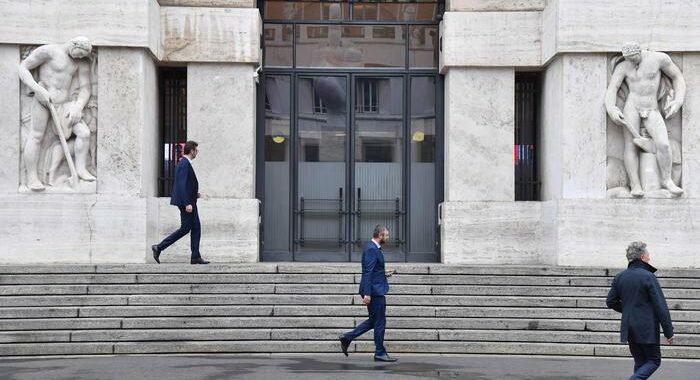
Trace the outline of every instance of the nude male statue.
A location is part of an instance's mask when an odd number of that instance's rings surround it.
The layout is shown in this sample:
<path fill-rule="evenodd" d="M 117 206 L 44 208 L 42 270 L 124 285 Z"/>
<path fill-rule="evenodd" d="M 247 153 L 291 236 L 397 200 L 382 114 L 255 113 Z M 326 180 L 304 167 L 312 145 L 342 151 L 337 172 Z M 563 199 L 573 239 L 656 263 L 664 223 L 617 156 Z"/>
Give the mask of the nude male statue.
<path fill-rule="evenodd" d="M 74 133 L 75 168 L 79 178 L 86 181 L 94 181 L 95 177 L 86 169 L 90 144 L 90 129 L 83 120 L 83 111 L 91 96 L 90 69 L 89 63 L 85 58 L 92 52 L 92 45 L 86 37 L 77 37 L 63 44 L 49 44 L 38 47 L 21 62 L 19 68 L 19 78 L 35 93 L 31 111 L 32 119 L 30 132 L 24 148 L 24 160 L 26 164 L 28 188 L 35 191 L 44 190 L 44 184 L 40 181 L 37 171 L 39 151 L 48 124 L 51 120 L 50 105 L 55 106 L 66 140 Z M 76 78 L 78 82 L 79 90 L 77 98 L 72 100 L 72 84 Z M 33 78 L 31 70 L 38 68 L 38 82 Z"/>
<path fill-rule="evenodd" d="M 644 50 L 635 42 L 626 43 L 622 50 L 624 61 L 615 67 L 606 93 L 605 104 L 608 115 L 615 124 L 625 127 L 624 134 L 624 165 L 630 180 L 631 194 L 636 197 L 644 197 L 644 190 L 640 184 L 638 148 L 651 152 L 655 150 L 661 177 L 661 186 L 676 196 L 683 194 L 683 190 L 672 181 L 672 158 L 667 128 L 659 107 L 658 95 L 661 83 L 661 74 L 665 74 L 671 79 L 675 93 L 674 98 L 664 106 L 663 112 L 666 120 L 675 115 L 682 107 L 686 92 L 686 85 L 680 70 L 665 53 Z M 628 85 L 629 91 L 622 112 L 616 105 L 617 94 L 624 81 Z M 652 141 L 642 137 L 639 132 L 642 126 L 646 129 Z"/>

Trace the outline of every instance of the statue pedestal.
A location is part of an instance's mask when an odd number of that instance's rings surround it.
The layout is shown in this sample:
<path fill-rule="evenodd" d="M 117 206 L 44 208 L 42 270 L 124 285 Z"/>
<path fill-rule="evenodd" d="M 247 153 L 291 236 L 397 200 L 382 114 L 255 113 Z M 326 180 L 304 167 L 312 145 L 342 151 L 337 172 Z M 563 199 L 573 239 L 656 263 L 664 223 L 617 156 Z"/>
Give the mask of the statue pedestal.
<path fill-rule="evenodd" d="M 661 176 L 655 154 L 643 152 L 639 156 L 640 179 L 641 185 L 644 190 L 646 198 L 672 198 L 672 194 L 667 190 L 661 188 Z"/>

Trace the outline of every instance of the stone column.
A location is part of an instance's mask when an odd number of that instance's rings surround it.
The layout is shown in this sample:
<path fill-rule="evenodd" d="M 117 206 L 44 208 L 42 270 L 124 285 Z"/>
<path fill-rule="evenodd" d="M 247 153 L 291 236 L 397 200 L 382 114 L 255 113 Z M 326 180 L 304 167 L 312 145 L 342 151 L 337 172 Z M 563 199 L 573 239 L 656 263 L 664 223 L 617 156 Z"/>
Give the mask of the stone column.
<path fill-rule="evenodd" d="M 0 179 L 0 193 L 16 194 L 19 185 L 20 149 L 20 109 L 19 96 L 20 86 L 18 71 L 18 66 L 20 59 L 19 47 L 15 45 L 0 45 L 0 134 L 4 140 L 3 149 L 0 149 Z"/>
<path fill-rule="evenodd" d="M 514 170 L 513 166 L 514 122 L 514 68 L 471 68 L 455 67 L 449 69 L 445 81 L 445 201 L 512 201 L 514 197 Z"/>
<path fill-rule="evenodd" d="M 606 115 L 603 105 L 607 82 L 607 58 L 605 54 L 564 54 L 556 58 L 546 69 L 543 86 L 540 142 L 540 175 L 542 183 L 542 200 L 571 199 L 606 199 Z"/>
<path fill-rule="evenodd" d="M 682 157 L 683 161 L 682 166 L 682 186 L 685 191 L 686 198 L 700 198 L 700 53 L 685 53 L 683 56 L 683 73 L 687 87 L 687 93 L 684 107 L 682 109 Z"/>
<path fill-rule="evenodd" d="M 187 75 L 187 119 L 188 139 L 198 142 L 201 151 L 193 163 L 199 181 L 200 191 L 204 197 L 198 203 L 202 229 L 201 249 L 203 257 L 216 262 L 258 262 L 258 202 L 255 198 L 255 97 L 254 66 L 250 64 L 218 63 L 189 63 Z M 167 199 L 160 199 L 160 233 L 164 234 L 177 227 L 178 217 L 177 209 L 168 205 Z M 183 239 L 168 250 L 168 254 L 177 256 L 177 261 L 184 261 L 189 258 L 189 239 Z"/>

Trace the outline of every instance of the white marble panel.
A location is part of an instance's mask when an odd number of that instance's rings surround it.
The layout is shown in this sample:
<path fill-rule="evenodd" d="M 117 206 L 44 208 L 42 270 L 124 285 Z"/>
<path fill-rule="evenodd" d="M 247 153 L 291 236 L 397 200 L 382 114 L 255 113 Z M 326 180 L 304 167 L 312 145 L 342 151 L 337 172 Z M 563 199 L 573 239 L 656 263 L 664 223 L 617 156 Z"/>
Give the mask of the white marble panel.
<path fill-rule="evenodd" d="M 561 200 L 558 206 L 558 265 L 617 267 L 626 266 L 625 249 L 630 242 L 638 240 L 646 242 L 652 257 L 652 263 L 661 268 L 679 267 L 683 268 L 700 267 L 700 261 L 697 254 L 697 248 L 700 244 L 700 201 L 687 199 L 675 200 Z"/>
<path fill-rule="evenodd" d="M 541 37 L 541 64 L 545 64 L 554 57 L 557 51 L 557 45 L 558 9 L 558 1 L 550 1 L 542 12 Z"/>
<path fill-rule="evenodd" d="M 174 6 L 197 7 L 207 7 L 230 8 L 256 8 L 256 0 L 158 0 L 158 3 L 162 6 Z"/>
<path fill-rule="evenodd" d="M 542 183 L 540 196 L 543 201 L 561 198 L 562 180 L 562 146 L 561 142 L 562 136 L 561 120 L 563 119 L 563 60 L 559 56 L 549 64 L 543 74 L 541 106 L 541 125 L 538 137 L 540 159 L 538 160 L 540 179 Z"/>
<path fill-rule="evenodd" d="M 442 64 L 441 69 L 458 66 L 539 66 L 541 61 L 541 12 L 445 12 L 442 24 Z"/>
<path fill-rule="evenodd" d="M 538 264 L 543 261 L 542 254 L 543 230 L 541 220 L 541 202 L 445 202 L 442 206 L 441 236 L 442 240 L 442 261 L 447 264 Z"/>
<path fill-rule="evenodd" d="M 598 0 L 558 0 L 549 2 L 548 6 L 558 6 L 557 33 L 557 52 L 605 52 L 618 51 L 624 41 L 633 40 L 642 44 L 645 48 L 662 51 L 700 51 L 700 2 L 692 0 L 622 0 L 618 1 Z M 548 60 L 550 56 L 545 56 L 543 60 Z"/>
<path fill-rule="evenodd" d="M 514 134 L 514 72 L 512 68 L 460 68 L 452 68 L 446 76 L 445 93 L 445 200 L 450 201 L 512 201 L 514 196 L 513 138 Z"/>
<path fill-rule="evenodd" d="M 259 46 L 262 24 L 258 10 L 249 8 L 217 8 L 195 7 L 161 7 L 161 39 L 163 46 L 163 52 L 162 59 L 166 61 L 227 62 L 258 63 L 261 59 Z"/>
<path fill-rule="evenodd" d="M 0 153 L 0 188 L 0 193 L 16 193 L 19 185 L 20 151 L 20 104 L 18 67 L 20 58 L 19 47 L 15 45 L 0 45 L 0 134 L 3 138 L 4 143 Z"/>
<path fill-rule="evenodd" d="M 532 11 L 543 10 L 546 4 L 546 0 L 447 0 L 446 10 L 451 11 L 473 12 L 476 11 Z"/>
<path fill-rule="evenodd" d="M 200 250 L 202 257 L 215 263 L 228 262 L 258 262 L 258 230 L 259 201 L 252 199 L 215 199 L 211 198 L 198 201 L 199 214 L 202 227 Z M 177 229 L 180 224 L 179 210 L 173 206 L 169 205 L 169 198 L 157 198 L 158 210 L 157 229 L 158 233 L 151 244 L 156 243 Z M 161 263 L 182 262 L 188 262 L 191 256 L 190 249 L 190 238 L 188 234 L 161 254 Z"/>
<path fill-rule="evenodd" d="M 158 108 L 155 93 L 155 69 L 150 55 L 144 49 L 124 48 L 99 48 L 98 81 L 98 99 L 100 107 L 97 155 L 97 178 L 98 194 L 126 194 L 143 196 L 152 193 L 154 185 L 150 183 L 155 178 L 144 178 L 153 174 L 152 167 L 153 150 L 158 149 L 157 145 L 148 146 L 156 140 L 158 124 L 155 113 Z M 149 152 L 148 156 L 143 155 Z"/>
<path fill-rule="evenodd" d="M 159 7 L 156 0 L 94 0 L 86 1 L 64 0 L 0 0 L 0 43 L 31 44 L 62 43 L 74 37 L 83 35 L 91 39 L 95 46 L 118 46 L 147 47 L 157 54 L 157 48 L 152 45 L 157 39 L 152 37 L 151 23 L 151 12 L 157 12 Z"/>
<path fill-rule="evenodd" d="M 254 197 L 255 179 L 255 92 L 252 65 L 213 63 L 198 63 L 188 65 L 188 139 L 195 140 L 200 144 L 201 152 L 193 164 L 197 173 L 201 192 L 211 197 L 224 197 L 248 199 Z"/>
<path fill-rule="evenodd" d="M 566 54 L 555 59 L 547 69 L 544 77 L 542 110 L 541 157 L 540 162 L 543 200 L 566 198 L 606 198 L 606 115 L 602 105 L 607 84 L 607 57 L 603 54 Z"/>
<path fill-rule="evenodd" d="M 682 137 L 682 157 L 683 161 L 682 165 L 683 177 L 682 182 L 685 194 L 689 198 L 700 198 L 700 53 L 687 53 L 683 55 L 683 72 L 687 87 L 687 91 L 685 104 L 682 110 L 682 125 L 681 129 Z"/>
<path fill-rule="evenodd" d="M 79 194 L 25 194 L 4 196 L 0 200 L 0 224 L 6 226 L 4 233 L 0 235 L 0 244 L 3 248 L 1 255 L 4 263 L 77 263 L 126 262 L 144 262 L 144 250 L 146 219 L 146 199 L 128 197 Z"/>

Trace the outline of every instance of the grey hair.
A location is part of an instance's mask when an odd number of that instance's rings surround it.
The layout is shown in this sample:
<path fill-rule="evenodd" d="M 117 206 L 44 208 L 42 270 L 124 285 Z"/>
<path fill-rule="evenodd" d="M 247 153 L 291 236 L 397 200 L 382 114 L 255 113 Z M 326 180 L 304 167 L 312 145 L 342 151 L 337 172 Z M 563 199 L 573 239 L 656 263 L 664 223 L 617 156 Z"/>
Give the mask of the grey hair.
<path fill-rule="evenodd" d="M 629 262 L 639 259 L 645 254 L 648 253 L 646 249 L 647 245 L 646 243 L 640 241 L 631 242 L 627 248 L 626 255 Z"/>
<path fill-rule="evenodd" d="M 388 231 L 388 229 L 386 226 L 377 224 L 375 227 L 373 233 L 373 237 L 376 238 L 380 236 L 383 232 Z"/>

